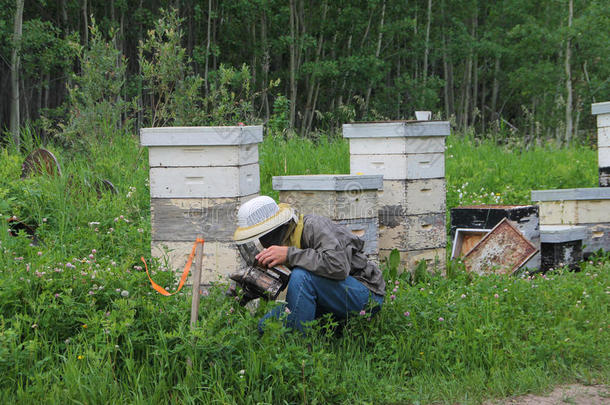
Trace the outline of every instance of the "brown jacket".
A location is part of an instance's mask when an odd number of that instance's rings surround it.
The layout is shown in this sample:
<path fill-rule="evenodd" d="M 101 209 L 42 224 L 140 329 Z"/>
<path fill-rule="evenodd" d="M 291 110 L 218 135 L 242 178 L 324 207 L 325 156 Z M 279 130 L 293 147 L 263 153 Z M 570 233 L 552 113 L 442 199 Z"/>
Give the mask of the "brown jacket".
<path fill-rule="evenodd" d="M 385 282 L 380 269 L 373 263 L 368 261 L 366 256 L 363 252 L 364 241 L 353 234 L 346 228 L 333 222 L 327 218 L 315 215 L 305 215 L 300 249 L 293 246 L 288 247 L 287 264 L 293 267 L 301 267 L 317 275 L 336 280 L 344 280 L 350 275 L 360 281 L 371 291 L 381 296 L 385 295 Z"/>

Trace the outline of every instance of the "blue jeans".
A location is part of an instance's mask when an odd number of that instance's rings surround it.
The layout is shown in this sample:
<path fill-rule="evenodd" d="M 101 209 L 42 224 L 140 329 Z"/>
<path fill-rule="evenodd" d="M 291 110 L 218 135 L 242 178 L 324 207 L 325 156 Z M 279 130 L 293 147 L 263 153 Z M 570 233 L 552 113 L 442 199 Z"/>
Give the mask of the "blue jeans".
<path fill-rule="evenodd" d="M 279 305 L 267 313 L 259 322 L 258 327 L 262 334 L 265 321 L 272 317 L 276 319 L 284 318 L 285 326 L 304 332 L 304 324 L 329 312 L 339 319 L 346 319 L 350 313 L 358 313 L 362 310 L 369 311 L 368 305 L 371 298 L 373 307 L 367 315 L 372 315 L 380 310 L 383 302 L 383 297 L 373 293 L 363 284 L 349 275 L 345 280 L 334 280 L 316 275 L 302 268 L 295 267 L 292 271 L 287 289 L 287 304 Z"/>

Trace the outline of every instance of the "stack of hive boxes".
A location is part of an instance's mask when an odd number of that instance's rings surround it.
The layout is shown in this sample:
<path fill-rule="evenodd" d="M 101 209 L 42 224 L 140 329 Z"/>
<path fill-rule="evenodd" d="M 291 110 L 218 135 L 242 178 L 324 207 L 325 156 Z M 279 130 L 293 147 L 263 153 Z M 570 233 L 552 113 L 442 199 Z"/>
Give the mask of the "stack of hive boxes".
<path fill-rule="evenodd" d="M 599 187 L 610 187 L 610 102 L 600 103 L 592 104 L 592 114 L 597 115 L 598 139 L 598 156 L 599 178 Z"/>
<path fill-rule="evenodd" d="M 279 176 L 273 177 L 273 189 L 279 191 L 279 202 L 291 204 L 300 214 L 315 214 L 323 216 L 345 226 L 365 241 L 364 251 L 371 260 L 378 261 L 378 209 L 377 192 L 383 186 L 382 176 L 378 175 L 306 175 L 302 176 Z"/>
<path fill-rule="evenodd" d="M 202 234 L 205 240 L 203 266 L 201 280 L 202 284 L 208 284 L 238 269 L 243 263 L 238 251 L 231 238 L 236 225 L 236 213 L 241 204 L 260 193 L 260 176 L 258 158 L 258 143 L 262 142 L 263 126 L 239 126 L 235 127 L 188 127 L 146 128 L 141 130 L 141 144 L 149 148 L 152 238 L 152 255 L 167 260 L 169 266 L 178 272 L 183 269 L 197 235 Z"/>
<path fill-rule="evenodd" d="M 446 190 L 444 153 L 445 149 L 445 139 L 450 133 L 449 121 L 399 121 L 401 122 L 357 123 L 343 125 L 343 136 L 350 140 L 350 174 L 375 174 L 383 176 L 383 191 L 379 191 L 379 251 L 380 259 L 387 257 L 394 248 L 400 252 L 401 264 L 411 271 L 419 260 L 426 260 L 429 264 L 438 263 L 440 270 L 444 270 L 446 258 Z"/>
<path fill-rule="evenodd" d="M 540 224 L 545 226 L 552 225 L 580 225 L 586 228 L 583 244 L 583 253 L 585 257 L 600 249 L 610 252 L 610 187 L 600 187 L 598 188 L 562 189 L 554 190 L 536 190 L 531 192 L 532 201 L 537 202 L 540 210 Z"/>

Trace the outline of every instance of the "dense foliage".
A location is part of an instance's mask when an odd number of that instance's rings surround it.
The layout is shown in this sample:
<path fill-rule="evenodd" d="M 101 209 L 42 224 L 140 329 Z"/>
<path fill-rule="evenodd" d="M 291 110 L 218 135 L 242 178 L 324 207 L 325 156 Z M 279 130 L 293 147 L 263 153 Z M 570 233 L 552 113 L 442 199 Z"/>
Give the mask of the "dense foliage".
<path fill-rule="evenodd" d="M 610 64 L 606 63 L 610 50 L 610 7 L 605 0 L 549 0 L 539 1 L 507 0 L 411 1 L 393 0 L 307 1 L 250 0 L 228 1 L 91 0 L 29 1 L 25 3 L 22 40 L 13 42 L 13 21 L 17 0 L 0 0 L 0 54 L 6 63 L 0 65 L 0 96 L 5 101 L 0 107 L 0 128 L 9 127 L 11 52 L 16 48 L 21 56 L 20 76 L 22 124 L 44 116 L 55 122 L 68 121 L 66 103 L 74 101 L 67 90 L 79 83 L 72 75 L 87 71 L 83 53 L 95 50 L 99 31 L 117 54 L 114 65 L 99 65 L 120 88 L 120 99 L 134 104 L 132 109 L 122 112 L 124 122 L 135 117 L 138 127 L 173 123 L 212 123 L 218 114 L 210 113 L 221 100 L 234 100 L 232 111 L 223 112 L 225 120 L 260 120 L 307 134 L 318 129 L 335 131 L 344 121 L 412 118 L 414 110 L 433 110 L 434 116 L 452 120 L 458 128 L 476 127 L 478 133 L 494 131 L 512 132 L 528 142 L 536 138 L 587 139 L 594 124 L 589 105 L 610 99 Z M 52 124 L 40 126 L 45 135 L 53 128 Z"/>

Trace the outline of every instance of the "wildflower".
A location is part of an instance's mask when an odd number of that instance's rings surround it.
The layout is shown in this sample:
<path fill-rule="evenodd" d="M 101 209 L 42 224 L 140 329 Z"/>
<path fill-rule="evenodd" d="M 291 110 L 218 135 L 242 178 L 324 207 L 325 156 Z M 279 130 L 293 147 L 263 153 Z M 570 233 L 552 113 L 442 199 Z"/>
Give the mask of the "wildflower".
<path fill-rule="evenodd" d="M 94 259 L 94 255 L 93 254 L 89 254 L 88 258 L 89 256 L 89 259 Z"/>
<path fill-rule="evenodd" d="M 95 225 L 99 225 L 101 223 L 99 222 L 93 221 L 95 222 L 89 222 L 88 224 L 90 227 Z"/>
<path fill-rule="evenodd" d="M 119 216 L 120 219 L 124 219 L 124 216 L 122 215 Z"/>
<path fill-rule="evenodd" d="M 366 311 L 365 310 L 361 310 L 359 313 L 360 316 L 362 316 L 366 315 Z"/>
<path fill-rule="evenodd" d="M 398 288 L 396 287 L 391 291 L 393 292 L 397 292 Z"/>
<path fill-rule="evenodd" d="M 397 286 L 399 285 L 399 281 L 397 279 L 394 284 Z"/>
<path fill-rule="evenodd" d="M 96 254 L 97 252 L 97 250 L 96 249 L 92 249 L 91 252 L 92 254 Z"/>
<path fill-rule="evenodd" d="M 72 341 L 70 340 L 72 339 L 69 338 L 65 339 L 64 343 L 67 345 L 68 344 Z"/>
<path fill-rule="evenodd" d="M 508 292 L 508 289 L 506 288 L 502 291 L 507 292 Z"/>
<path fill-rule="evenodd" d="M 83 324 L 82 327 L 83 328 L 87 329 L 86 328 L 88 327 L 87 324 Z"/>
<path fill-rule="evenodd" d="M 93 295 L 96 293 L 93 291 L 89 291 L 88 293 L 89 295 Z"/>
<path fill-rule="evenodd" d="M 393 293 L 390 297 L 390 298 L 392 301 L 395 300 L 396 297 Z"/>
<path fill-rule="evenodd" d="M 117 217 L 115 217 L 114 220 L 115 223 L 118 222 L 119 218 Z"/>
<path fill-rule="evenodd" d="M 498 299 L 499 297 L 500 296 L 496 293 L 495 295 L 494 293 L 494 298 Z"/>
<path fill-rule="evenodd" d="M 404 314 L 405 317 L 409 317 L 410 316 L 410 312 L 409 311 L 405 311 Z"/>
<path fill-rule="evenodd" d="M 121 296 L 126 298 L 127 297 L 129 296 L 129 291 L 125 290 L 121 291 Z"/>
<path fill-rule="evenodd" d="M 209 294 L 210 293 L 206 290 L 205 289 L 202 293 L 203 296 L 208 296 Z"/>
<path fill-rule="evenodd" d="M 105 314 L 106 317 L 109 317 L 110 316 L 110 312 L 108 310 Z"/>
<path fill-rule="evenodd" d="M 137 232 L 142 233 L 145 231 L 141 228 L 139 228 L 138 227 Z"/>
<path fill-rule="evenodd" d="M 245 371 L 243 368 L 242 370 L 239 370 L 239 373 L 238 371 L 240 378 L 243 378 L 245 373 Z"/>
<path fill-rule="evenodd" d="M 438 320 L 438 321 L 443 322 L 444 320 L 444 318 L 443 317 L 439 317 Z"/>
<path fill-rule="evenodd" d="M 37 252 L 38 256 L 42 256 L 43 252 L 41 251 L 39 251 Z"/>
<path fill-rule="evenodd" d="M 54 296 L 55 298 L 59 298 L 60 296 L 60 294 L 59 293 L 55 293 Z"/>
<path fill-rule="evenodd" d="M 45 217 L 46 218 L 42 218 L 42 222 L 45 223 L 47 222 L 47 218 Z"/>
<path fill-rule="evenodd" d="M 111 265 L 114 266 L 118 265 L 117 264 L 115 261 L 111 261 Z"/>
<path fill-rule="evenodd" d="M 466 294 L 461 294 L 461 298 L 463 299 L 466 298 Z"/>
<path fill-rule="evenodd" d="M 232 314 L 234 312 L 234 308 L 232 306 L 229 310 L 229 314 Z"/>
<path fill-rule="evenodd" d="M 81 360 L 85 357 L 82 355 L 78 355 L 77 359 L 78 357 L 78 360 Z"/>
<path fill-rule="evenodd" d="M 39 326 L 35 323 L 31 325 L 32 330 L 33 329 L 35 329 Z"/>
<path fill-rule="evenodd" d="M 286 314 L 290 314 L 291 312 L 291 311 L 287 306 L 284 311 Z"/>

